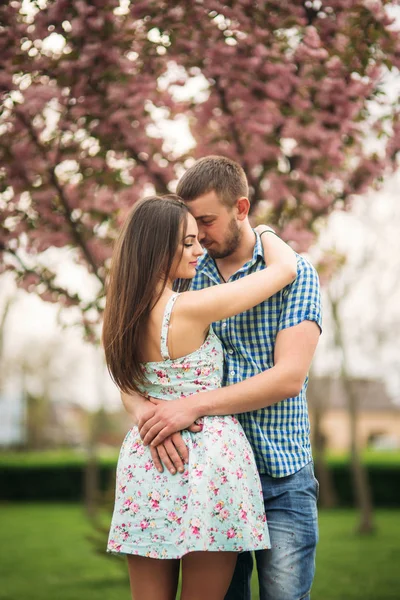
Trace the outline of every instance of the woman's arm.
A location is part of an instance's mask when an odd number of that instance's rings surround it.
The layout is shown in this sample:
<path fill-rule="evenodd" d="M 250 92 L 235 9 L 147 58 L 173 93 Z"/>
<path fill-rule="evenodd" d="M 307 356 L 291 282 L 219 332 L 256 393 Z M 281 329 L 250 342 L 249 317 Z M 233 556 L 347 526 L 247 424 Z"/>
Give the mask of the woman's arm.
<path fill-rule="evenodd" d="M 268 299 L 294 280 L 297 273 L 297 259 L 293 250 L 275 234 L 271 231 L 262 236 L 265 261 L 268 266 L 262 270 L 244 277 L 236 281 L 196 291 L 185 292 L 181 294 L 177 307 L 181 316 L 196 317 L 197 321 L 207 326 L 213 322 L 225 319 L 245 311 Z"/>
<path fill-rule="evenodd" d="M 121 399 L 123 404 L 126 411 L 132 419 L 133 422 L 136 426 L 143 412 L 149 408 L 149 403 L 147 399 L 143 396 L 137 393 L 131 392 L 133 393 L 128 394 L 124 392 L 121 392 Z"/>
<path fill-rule="evenodd" d="M 189 457 L 189 452 L 180 432 L 175 432 L 156 447 L 151 446 L 150 451 L 154 465 L 159 472 L 163 472 L 163 465 L 174 475 L 176 472 L 183 473 L 185 469 L 185 463 L 188 463 Z M 137 393 L 128 394 L 121 391 L 121 399 L 125 409 L 132 418 L 135 425 L 138 425 L 139 419 L 146 420 L 150 418 L 154 415 L 155 409 L 154 405 L 145 397 Z M 193 433 L 201 432 L 202 426 L 194 423 L 188 425 L 187 429 Z"/>

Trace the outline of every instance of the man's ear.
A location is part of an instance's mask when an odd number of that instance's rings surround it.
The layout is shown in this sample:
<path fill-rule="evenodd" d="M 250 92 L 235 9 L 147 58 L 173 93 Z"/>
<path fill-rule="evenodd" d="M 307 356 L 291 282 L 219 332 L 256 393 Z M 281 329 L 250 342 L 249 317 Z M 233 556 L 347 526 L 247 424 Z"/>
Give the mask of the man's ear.
<path fill-rule="evenodd" d="M 236 204 L 237 216 L 238 220 L 242 221 L 248 216 L 250 208 L 250 203 L 247 197 L 242 197 L 237 200 Z"/>

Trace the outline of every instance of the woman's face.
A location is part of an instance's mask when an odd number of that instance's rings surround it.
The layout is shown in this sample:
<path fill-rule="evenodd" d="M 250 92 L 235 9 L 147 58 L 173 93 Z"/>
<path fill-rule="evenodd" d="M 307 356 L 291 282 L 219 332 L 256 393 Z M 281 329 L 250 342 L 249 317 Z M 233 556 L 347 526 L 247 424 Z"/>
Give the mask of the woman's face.
<path fill-rule="evenodd" d="M 180 238 L 178 246 L 171 270 L 171 279 L 192 279 L 196 273 L 196 267 L 198 258 L 204 253 L 203 249 L 198 240 L 198 228 L 194 217 L 190 214 L 188 214 L 186 231 L 184 231 L 184 223 L 181 228 Z"/>

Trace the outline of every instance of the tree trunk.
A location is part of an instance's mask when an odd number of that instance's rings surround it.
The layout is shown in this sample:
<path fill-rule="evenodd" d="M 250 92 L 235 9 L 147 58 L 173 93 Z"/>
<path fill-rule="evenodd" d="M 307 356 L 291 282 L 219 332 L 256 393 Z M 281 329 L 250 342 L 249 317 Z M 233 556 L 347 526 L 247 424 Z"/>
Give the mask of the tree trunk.
<path fill-rule="evenodd" d="M 330 471 L 326 463 L 325 454 L 325 443 L 321 429 L 321 424 L 323 413 L 324 412 L 321 406 L 316 406 L 314 410 L 313 440 L 312 442 L 316 476 L 320 484 L 319 493 L 319 503 L 322 508 L 334 508 L 337 504 L 337 496 Z"/>
<path fill-rule="evenodd" d="M 375 528 L 373 520 L 373 510 L 371 493 L 366 469 L 360 459 L 357 438 L 357 429 L 358 399 L 356 394 L 351 385 L 346 369 L 342 369 L 342 381 L 349 409 L 350 426 L 351 436 L 351 449 L 350 447 L 352 476 L 356 503 L 360 510 L 360 520 L 356 531 L 362 534 L 369 534 L 374 532 Z"/>
<path fill-rule="evenodd" d="M 341 361 L 340 378 L 342 382 L 344 392 L 349 413 L 350 427 L 350 444 L 351 466 L 353 485 L 356 504 L 360 512 L 360 519 L 357 529 L 358 533 L 363 534 L 370 534 L 375 531 L 375 527 L 373 519 L 373 511 L 372 500 L 367 472 L 360 459 L 357 434 L 358 424 L 358 400 L 357 395 L 351 384 L 351 380 L 347 369 L 348 361 L 343 337 L 342 326 L 339 313 L 339 300 L 333 299 L 329 293 L 335 329 L 335 338 L 336 344 L 341 353 Z"/>

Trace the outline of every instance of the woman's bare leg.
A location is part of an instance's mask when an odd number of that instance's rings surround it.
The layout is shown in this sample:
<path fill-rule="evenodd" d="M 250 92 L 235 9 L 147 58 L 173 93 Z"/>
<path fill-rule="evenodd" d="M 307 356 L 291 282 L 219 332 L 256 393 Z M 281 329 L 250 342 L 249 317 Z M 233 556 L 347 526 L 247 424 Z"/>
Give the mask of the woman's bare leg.
<path fill-rule="evenodd" d="M 175 600 L 178 583 L 180 561 L 176 560 L 147 558 L 147 557 L 129 555 L 127 558 L 130 582 L 131 594 L 132 600 Z"/>
<path fill-rule="evenodd" d="M 237 558 L 237 553 L 231 552 L 193 552 L 186 555 L 182 558 L 182 585 L 181 600 L 223 600 L 232 578 Z"/>

